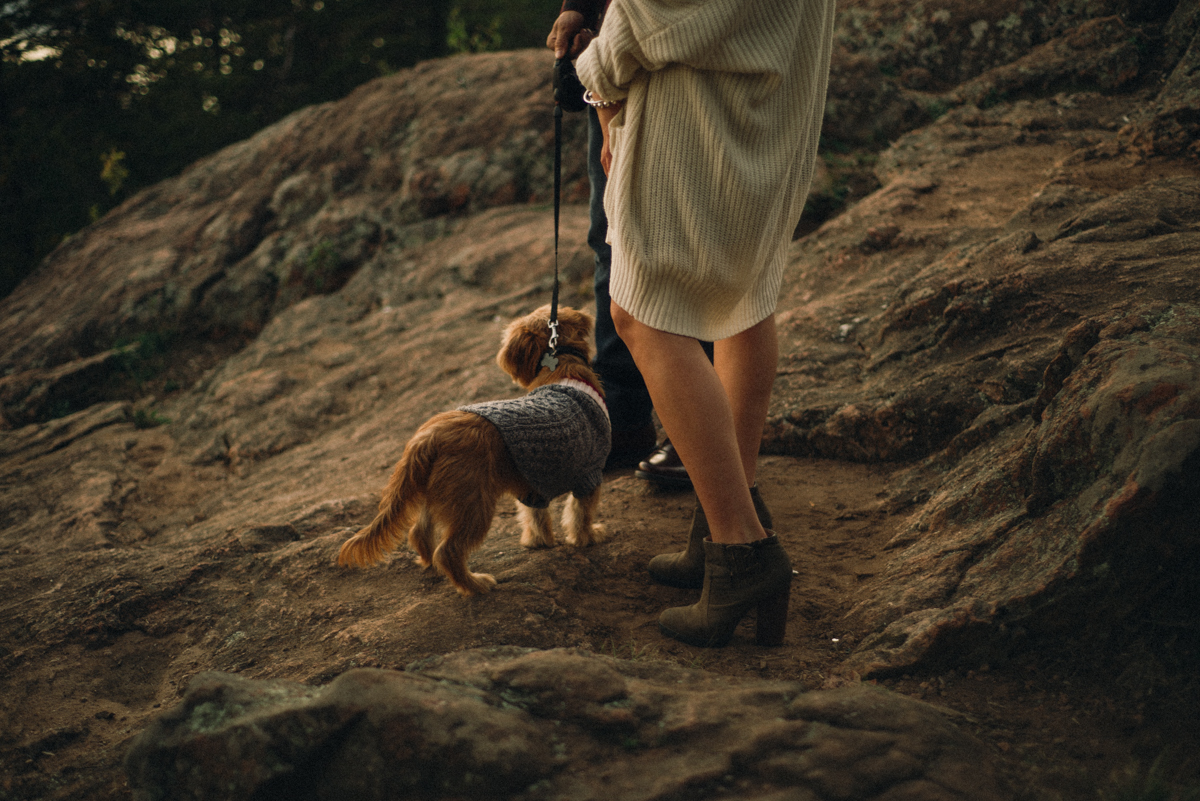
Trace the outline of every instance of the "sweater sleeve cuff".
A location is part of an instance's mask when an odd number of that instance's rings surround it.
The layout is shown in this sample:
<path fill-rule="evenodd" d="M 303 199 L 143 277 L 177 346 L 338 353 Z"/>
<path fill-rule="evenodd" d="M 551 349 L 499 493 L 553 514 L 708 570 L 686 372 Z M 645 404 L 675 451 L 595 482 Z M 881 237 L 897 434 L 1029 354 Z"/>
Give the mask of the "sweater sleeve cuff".
<path fill-rule="evenodd" d="M 617 101 L 624 100 L 628 94 L 628 88 L 618 86 L 609 79 L 601 65 L 603 54 L 601 50 L 602 39 L 595 39 L 576 60 L 576 70 L 582 84 L 597 97 L 609 101 Z"/>

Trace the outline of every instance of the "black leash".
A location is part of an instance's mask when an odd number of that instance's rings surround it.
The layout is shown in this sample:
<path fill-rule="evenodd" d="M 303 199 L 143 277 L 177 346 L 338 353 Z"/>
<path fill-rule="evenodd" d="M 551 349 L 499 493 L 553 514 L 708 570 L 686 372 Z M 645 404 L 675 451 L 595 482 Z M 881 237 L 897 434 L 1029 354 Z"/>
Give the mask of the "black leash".
<path fill-rule="evenodd" d="M 585 106 L 582 99 L 583 89 L 575 73 L 573 65 L 566 57 L 555 60 L 553 84 L 555 102 L 554 113 L 554 278 L 549 325 L 550 334 L 547 353 L 542 357 L 541 366 L 554 370 L 558 363 L 558 307 L 560 282 L 559 273 L 559 239 L 561 195 L 562 129 L 563 109 L 580 112 Z"/>

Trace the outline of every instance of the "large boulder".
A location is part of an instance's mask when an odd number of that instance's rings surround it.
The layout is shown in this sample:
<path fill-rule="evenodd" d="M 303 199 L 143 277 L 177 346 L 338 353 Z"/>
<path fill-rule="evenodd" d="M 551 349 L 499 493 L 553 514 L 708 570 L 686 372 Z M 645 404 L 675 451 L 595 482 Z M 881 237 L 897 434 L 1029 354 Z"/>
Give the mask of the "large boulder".
<path fill-rule="evenodd" d="M 1002 657 L 1014 646 L 1012 634 L 1063 631 L 1098 615 L 1111 625 L 1151 604 L 1175 603 L 1174 590 L 1161 587 L 1162 577 L 1197 567 L 1200 545 L 1195 526 L 1200 503 L 1194 489 L 1200 478 L 1200 306 L 1162 304 L 1111 317 L 1085 320 L 1070 331 L 1060 354 L 1048 369 L 1042 398 L 1017 408 L 1032 415 L 989 416 L 961 436 L 964 455 L 919 514 L 887 545 L 894 553 L 872 596 L 850 614 L 870 633 L 850 661 L 866 673 L 889 673 L 909 668 L 914 662 L 979 663 Z"/>
<path fill-rule="evenodd" d="M 865 684 L 814 693 L 793 682 L 737 680 L 662 664 L 639 664 L 572 650 L 529 652 L 515 647 L 468 651 L 415 664 L 404 672 L 356 669 L 319 688 L 274 681 L 250 681 L 226 674 L 206 673 L 195 678 L 178 706 L 162 715 L 132 743 L 125 765 L 136 801 L 176 799 L 287 798 L 297 801 L 393 799 L 399 797 L 647 800 L 674 798 L 803 798 L 854 801 L 869 799 L 972 799 L 990 801 L 1009 797 L 982 745 L 928 705 Z"/>

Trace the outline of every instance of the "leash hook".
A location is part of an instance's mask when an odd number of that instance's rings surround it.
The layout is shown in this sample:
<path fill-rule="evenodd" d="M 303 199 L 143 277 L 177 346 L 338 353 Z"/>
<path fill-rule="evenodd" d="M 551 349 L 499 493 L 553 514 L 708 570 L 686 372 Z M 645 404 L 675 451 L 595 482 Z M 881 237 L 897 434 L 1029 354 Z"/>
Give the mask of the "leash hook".
<path fill-rule="evenodd" d="M 557 356 L 558 330 L 558 323 L 556 319 L 551 319 L 548 324 L 550 334 L 548 344 L 548 349 L 541 359 L 540 366 L 548 369 L 552 371 L 557 368 L 559 360 Z"/>

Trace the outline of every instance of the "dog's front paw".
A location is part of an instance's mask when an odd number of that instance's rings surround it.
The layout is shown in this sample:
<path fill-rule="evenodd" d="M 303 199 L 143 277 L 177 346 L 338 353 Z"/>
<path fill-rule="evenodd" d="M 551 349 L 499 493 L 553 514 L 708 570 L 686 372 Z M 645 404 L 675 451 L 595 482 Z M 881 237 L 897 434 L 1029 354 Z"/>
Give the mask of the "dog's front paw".
<path fill-rule="evenodd" d="M 569 531 L 564 537 L 565 541 L 570 545 L 580 547 L 585 547 L 604 542 L 608 537 L 608 533 L 606 527 L 602 524 L 596 523 L 577 531 Z"/>
<path fill-rule="evenodd" d="M 548 510 L 543 508 L 534 509 L 518 503 L 518 516 L 521 526 L 520 544 L 526 548 L 536 548 L 553 547 L 556 543 L 555 536 L 551 524 L 551 520 Z"/>
<path fill-rule="evenodd" d="M 556 540 L 552 530 L 548 529 L 538 529 L 523 529 L 520 539 L 520 544 L 527 549 L 545 548 L 554 547 L 556 544 Z"/>

